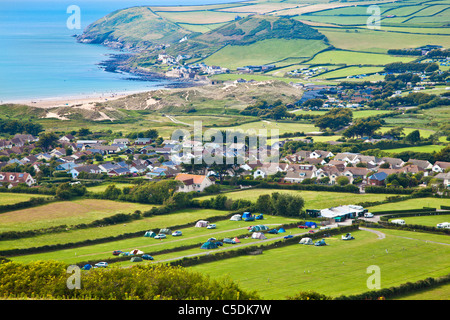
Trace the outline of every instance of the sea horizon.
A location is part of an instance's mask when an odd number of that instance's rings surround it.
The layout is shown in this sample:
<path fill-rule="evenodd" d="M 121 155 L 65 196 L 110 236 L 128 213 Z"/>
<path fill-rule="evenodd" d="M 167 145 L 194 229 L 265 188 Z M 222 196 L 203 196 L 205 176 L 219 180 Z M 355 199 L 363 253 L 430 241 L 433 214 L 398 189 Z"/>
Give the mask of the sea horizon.
<path fill-rule="evenodd" d="M 61 99 L 106 96 L 113 94 L 136 93 L 162 88 L 174 82 L 173 80 L 158 79 L 145 81 L 131 74 L 106 72 L 99 64 L 120 51 L 96 44 L 85 44 L 77 42 L 74 36 L 80 35 L 87 26 L 104 16 L 116 10 L 143 5 L 159 6 L 182 5 L 197 5 L 219 3 L 240 2 L 231 0 L 193 0 L 183 1 L 179 0 L 165 1 L 158 0 L 150 1 L 128 0 L 96 1 L 80 0 L 47 0 L 43 1 L 19 0 L 13 3 L 0 3 L 0 40 L 5 49 L 0 51 L 0 103 L 13 103 L 47 99 Z M 81 25 L 80 29 L 69 29 L 67 22 L 72 13 L 68 8 L 74 4 L 80 9 Z"/>

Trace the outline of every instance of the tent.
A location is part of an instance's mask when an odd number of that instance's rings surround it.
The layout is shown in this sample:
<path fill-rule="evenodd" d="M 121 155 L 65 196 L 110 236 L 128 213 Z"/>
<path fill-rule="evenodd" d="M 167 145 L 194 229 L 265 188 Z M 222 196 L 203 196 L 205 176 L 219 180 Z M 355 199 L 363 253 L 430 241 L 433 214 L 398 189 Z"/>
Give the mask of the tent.
<path fill-rule="evenodd" d="M 314 243 L 315 246 L 325 246 L 326 244 L 324 239 L 322 239 Z"/>
<path fill-rule="evenodd" d="M 242 218 L 240 214 L 236 214 L 234 215 L 229 219 L 232 221 L 238 221 L 242 220 Z"/>
<path fill-rule="evenodd" d="M 352 240 L 355 238 L 349 233 L 348 232 L 345 236 L 343 234 L 341 238 L 343 239 L 341 240 Z"/>
<path fill-rule="evenodd" d="M 158 232 L 161 234 L 170 234 L 172 233 L 170 229 L 165 228 L 163 229 L 162 229 Z"/>
<path fill-rule="evenodd" d="M 140 254 L 143 254 L 144 252 L 137 249 L 135 249 L 129 252 L 134 255 Z"/>
<path fill-rule="evenodd" d="M 132 262 L 140 262 L 144 260 L 140 257 L 133 257 L 129 260 Z"/>
<path fill-rule="evenodd" d="M 234 239 L 235 244 L 236 243 L 240 243 L 240 241 L 236 236 Z"/>
<path fill-rule="evenodd" d="M 309 221 L 305 222 L 305 226 L 306 226 L 310 228 L 317 228 L 317 224 L 314 222 L 307 222 Z"/>
<path fill-rule="evenodd" d="M 280 228 L 279 230 L 278 228 L 278 233 L 282 233 L 286 232 L 284 228 Z"/>
<path fill-rule="evenodd" d="M 247 219 L 252 218 L 252 214 L 249 212 L 244 212 L 242 216 L 242 219 Z"/>
<path fill-rule="evenodd" d="M 251 232 L 264 231 L 266 231 L 270 229 L 266 226 L 262 225 L 255 225 L 257 226 L 252 226 L 250 229 Z"/>
<path fill-rule="evenodd" d="M 144 235 L 144 237 L 155 237 L 156 235 L 156 233 L 152 231 L 147 231 Z"/>
<path fill-rule="evenodd" d="M 255 219 L 258 220 L 263 220 L 263 214 L 259 214 L 258 217 L 257 215 Z"/>
<path fill-rule="evenodd" d="M 302 244 L 308 245 L 312 245 L 313 243 L 312 239 L 307 237 L 306 238 L 302 238 L 299 243 Z"/>
<path fill-rule="evenodd" d="M 210 222 L 206 221 L 201 220 L 197 222 L 195 226 L 196 227 L 206 227 L 209 223 Z"/>
<path fill-rule="evenodd" d="M 236 243 L 233 239 L 229 238 L 224 238 L 223 241 L 223 243 L 231 244 L 235 244 Z"/>
<path fill-rule="evenodd" d="M 265 235 L 263 233 L 259 232 L 254 232 L 252 235 L 252 239 L 259 239 L 264 240 L 262 239 L 267 239 Z"/>
<path fill-rule="evenodd" d="M 205 242 L 201 247 L 201 249 L 214 249 L 218 248 L 217 244 L 213 242 L 209 241 Z"/>

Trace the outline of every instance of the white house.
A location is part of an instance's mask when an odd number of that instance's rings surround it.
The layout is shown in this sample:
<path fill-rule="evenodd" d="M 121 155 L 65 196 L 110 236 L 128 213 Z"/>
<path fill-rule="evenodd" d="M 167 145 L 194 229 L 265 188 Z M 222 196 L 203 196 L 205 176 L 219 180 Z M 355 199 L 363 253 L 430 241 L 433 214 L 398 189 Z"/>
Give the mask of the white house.
<path fill-rule="evenodd" d="M 450 162 L 436 161 L 433 166 L 432 169 L 433 172 L 441 173 L 445 171 L 448 168 L 450 168 Z"/>
<path fill-rule="evenodd" d="M 198 175 L 182 173 L 180 173 L 176 175 L 175 180 L 182 182 L 182 184 L 177 191 L 178 192 L 189 192 L 194 191 L 201 192 L 206 188 L 214 184 L 214 182 L 210 180 L 208 176 L 204 175 Z"/>

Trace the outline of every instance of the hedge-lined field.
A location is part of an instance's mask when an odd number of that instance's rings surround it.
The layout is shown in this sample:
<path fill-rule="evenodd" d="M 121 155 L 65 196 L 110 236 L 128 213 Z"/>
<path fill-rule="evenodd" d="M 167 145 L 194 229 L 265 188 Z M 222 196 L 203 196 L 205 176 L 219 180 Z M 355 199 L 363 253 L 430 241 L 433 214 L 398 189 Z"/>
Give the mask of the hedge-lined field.
<path fill-rule="evenodd" d="M 385 239 L 378 239 L 376 234 L 365 231 L 359 231 L 352 233 L 356 240 L 346 241 L 340 240 L 340 236 L 325 238 L 328 245 L 323 247 L 296 245 L 289 246 L 278 249 L 266 250 L 261 255 L 251 256 L 242 256 L 230 259 L 198 265 L 190 269 L 208 274 L 212 277 L 230 276 L 234 280 L 239 282 L 244 289 L 257 290 L 264 299 L 283 299 L 287 296 L 297 292 L 311 290 L 335 297 L 342 295 L 356 294 L 369 291 L 365 283 L 369 276 L 366 272 L 368 266 L 375 265 L 380 266 L 381 276 L 381 287 L 385 288 L 430 277 L 435 277 L 449 274 L 448 257 L 450 247 L 415 239 L 418 233 L 402 231 L 395 232 L 407 238 L 391 235 L 391 230 L 387 230 Z M 433 239 L 445 239 L 446 236 L 434 236 Z M 427 238 L 429 234 L 421 234 L 423 238 Z"/>
<path fill-rule="evenodd" d="M 46 195 L 33 194 L 13 193 L 6 193 L 0 192 L 0 206 L 3 205 L 9 205 L 30 200 L 32 198 L 36 198 L 49 197 Z"/>
<path fill-rule="evenodd" d="M 85 199 L 80 200 L 62 201 L 55 202 L 40 206 L 7 212 L 0 214 L 0 232 L 33 230 L 37 229 L 46 228 L 62 225 L 77 225 L 83 223 L 87 223 L 120 213 L 132 213 L 137 210 L 144 211 L 149 210 L 153 207 L 158 207 L 158 205 L 154 205 L 134 203 L 130 203 L 108 200 Z"/>
<path fill-rule="evenodd" d="M 353 194 L 341 192 L 310 191 L 302 190 L 268 189 L 245 189 L 245 190 L 223 193 L 226 197 L 234 200 L 241 199 L 248 200 L 255 202 L 261 194 L 262 195 L 271 194 L 275 192 L 299 195 L 305 200 L 305 209 L 325 209 L 334 206 L 352 204 L 364 202 L 382 201 L 393 195 L 383 194 Z M 207 196 L 196 198 L 199 200 L 204 200 L 215 196 L 211 196 Z"/>

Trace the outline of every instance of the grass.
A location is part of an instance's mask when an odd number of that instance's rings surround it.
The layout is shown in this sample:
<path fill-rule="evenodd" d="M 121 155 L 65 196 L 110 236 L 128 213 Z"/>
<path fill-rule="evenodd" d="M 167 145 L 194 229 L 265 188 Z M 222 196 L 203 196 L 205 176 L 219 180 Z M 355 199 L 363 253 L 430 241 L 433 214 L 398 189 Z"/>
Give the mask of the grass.
<path fill-rule="evenodd" d="M 150 217 L 137 220 L 124 224 L 119 224 L 87 229 L 69 230 L 67 232 L 54 234 L 47 234 L 30 238 L 16 240 L 4 241 L 0 241 L 0 250 L 5 250 L 15 248 L 22 248 L 37 247 L 47 245 L 71 243 L 75 241 L 77 242 L 121 235 L 125 233 L 130 233 L 159 228 L 164 228 L 197 221 L 201 219 L 205 219 L 213 216 L 228 215 L 226 211 L 211 210 L 207 209 L 202 210 L 188 209 L 184 209 L 168 215 Z M 132 212 L 131 209 L 124 212 Z"/>
<path fill-rule="evenodd" d="M 379 67 L 348 67 L 341 69 L 327 72 L 313 77 L 313 79 L 334 79 L 345 78 L 348 76 L 377 73 L 383 71 L 383 68 Z"/>
<path fill-rule="evenodd" d="M 130 183 L 103 183 L 105 184 L 96 185 L 98 186 L 87 187 L 87 191 L 91 192 L 96 193 L 104 192 L 108 186 L 113 185 L 115 185 L 117 188 L 122 189 L 125 187 L 131 187 L 135 186 L 134 184 Z"/>
<path fill-rule="evenodd" d="M 428 197 L 426 198 L 422 198 L 410 199 L 403 201 L 390 203 L 369 207 L 370 211 L 376 212 L 377 211 L 400 210 L 405 210 L 421 208 L 426 207 L 436 208 L 440 208 L 441 205 L 446 206 L 450 206 L 450 199 L 444 198 L 440 198 Z"/>
<path fill-rule="evenodd" d="M 0 214 L 0 232 L 13 231 L 21 231 L 52 227 L 62 225 L 76 225 L 90 222 L 120 213 L 132 213 L 137 210 L 146 211 L 158 205 L 149 205 L 134 203 L 130 203 L 108 200 L 86 199 L 81 200 L 61 201 L 51 203 L 36 207 L 12 211 Z"/>
<path fill-rule="evenodd" d="M 47 195 L 31 194 L 11 193 L 2 193 L 4 192 L 0 193 L 0 205 L 9 205 L 27 201 L 32 198 L 51 197 Z"/>
<path fill-rule="evenodd" d="M 415 60 L 412 58 L 406 57 L 397 57 L 384 54 L 380 54 L 372 53 L 349 51 L 339 50 L 335 50 L 331 51 L 326 51 L 318 54 L 312 60 L 305 62 L 309 64 L 322 65 L 328 64 L 341 65 L 364 65 L 381 66 L 389 63 L 396 62 L 409 62 Z"/>
<path fill-rule="evenodd" d="M 392 149 L 390 149 L 382 150 L 391 154 L 399 153 L 407 151 L 425 153 L 429 153 L 438 152 L 444 148 L 445 148 L 445 145 L 424 145 L 426 146 L 411 147 Z"/>
<path fill-rule="evenodd" d="M 173 237 L 169 234 L 166 239 L 161 240 L 144 237 L 144 231 L 141 237 L 136 237 L 127 239 L 92 245 L 44 253 L 14 257 L 13 260 L 23 262 L 38 260 L 46 260 L 50 259 L 63 261 L 67 263 L 75 263 L 90 260 L 100 260 L 112 257 L 112 251 L 117 250 L 125 251 L 130 251 L 137 248 L 145 252 L 149 253 L 158 261 L 193 253 L 204 252 L 201 248 L 186 250 L 169 254 L 156 255 L 152 253 L 167 249 L 171 249 L 182 246 L 196 244 L 205 242 L 208 238 L 213 237 L 220 239 L 248 234 L 248 232 L 246 228 L 253 223 L 240 221 L 239 222 L 227 220 L 229 219 L 216 222 L 217 229 L 210 229 L 193 227 L 182 229 L 183 235 L 179 237 Z M 280 224 L 291 223 L 298 220 L 288 218 L 272 216 L 267 216 L 260 223 L 271 227 L 275 227 Z M 127 262 L 122 262 L 118 265 L 127 265 Z M 250 239 L 251 242 L 256 240 Z"/>
<path fill-rule="evenodd" d="M 243 256 L 199 265 L 189 268 L 195 271 L 201 272 L 214 277 L 221 277 L 228 276 L 235 281 L 239 282 L 244 289 L 258 291 L 264 299 L 284 299 L 301 291 L 311 290 L 334 297 L 342 295 L 356 294 L 368 291 L 367 282 L 369 276 L 366 271 L 369 266 L 376 265 L 380 267 L 381 273 L 381 287 L 385 288 L 430 277 L 442 276 L 449 272 L 448 259 L 449 247 L 440 244 L 428 243 L 422 240 L 416 240 L 418 232 L 399 232 L 404 238 L 386 232 L 386 239 L 379 240 L 375 234 L 365 231 L 357 231 L 352 234 L 356 240 L 348 241 L 340 241 L 340 235 L 325 239 L 329 246 L 322 247 L 299 245 L 293 245 L 277 249 L 265 250 L 262 255 L 250 256 Z M 434 264 L 428 264 L 431 259 Z"/>
<path fill-rule="evenodd" d="M 275 134 L 274 130 L 278 130 L 278 134 L 281 134 L 289 132 L 306 132 L 304 133 L 320 131 L 318 128 L 311 124 L 306 124 L 295 122 L 287 122 L 265 121 L 258 121 L 256 122 L 246 123 L 238 126 L 228 127 L 217 127 L 214 129 L 221 130 L 241 130 L 245 132 L 250 132 L 250 130 L 255 130 L 257 134 L 261 130 L 267 130 L 268 138 L 273 134 Z"/>
<path fill-rule="evenodd" d="M 310 40 L 298 39 L 294 40 L 278 39 L 266 39 L 249 45 L 241 46 L 228 45 L 202 61 L 208 65 L 218 65 L 234 70 L 238 67 L 243 67 L 248 65 L 275 64 L 284 59 L 296 57 L 299 61 L 312 56 L 316 53 L 328 47 L 321 40 Z"/>
<path fill-rule="evenodd" d="M 249 200 L 255 202 L 260 195 L 270 194 L 275 192 L 299 195 L 302 196 L 305 201 L 305 209 L 322 209 L 340 205 L 353 204 L 369 201 L 380 201 L 385 199 L 390 195 L 384 194 L 354 194 L 337 192 L 317 191 L 308 191 L 300 190 L 302 191 L 281 189 L 246 189 L 246 190 L 224 193 L 225 196 L 234 200 L 241 199 Z M 198 198 L 200 200 L 211 198 L 213 196 L 206 196 Z"/>
<path fill-rule="evenodd" d="M 423 225 L 425 226 L 436 227 L 437 224 L 444 222 L 450 222 L 450 215 L 429 215 L 425 216 L 405 217 L 400 218 L 404 220 L 406 224 Z"/>

